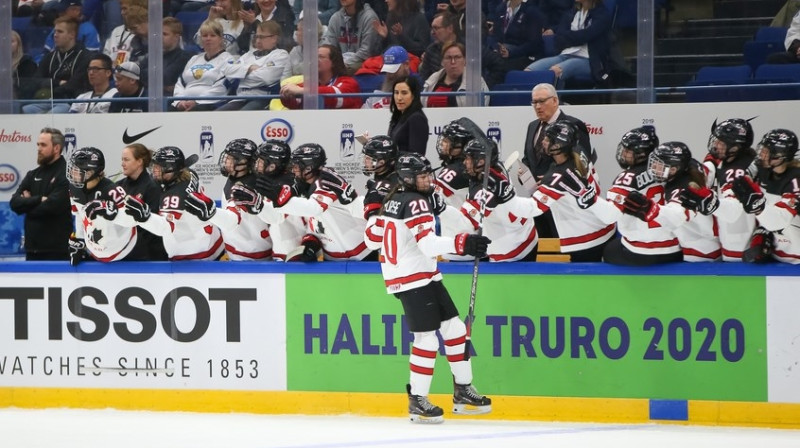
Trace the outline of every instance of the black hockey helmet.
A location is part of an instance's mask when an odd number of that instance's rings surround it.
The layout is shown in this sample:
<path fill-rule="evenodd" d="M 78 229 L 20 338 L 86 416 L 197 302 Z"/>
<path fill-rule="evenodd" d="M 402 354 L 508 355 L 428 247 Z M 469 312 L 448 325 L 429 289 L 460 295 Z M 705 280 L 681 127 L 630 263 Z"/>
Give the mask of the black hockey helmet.
<path fill-rule="evenodd" d="M 416 153 L 403 153 L 398 159 L 396 166 L 396 171 L 405 190 L 417 191 L 421 193 L 429 193 L 433 192 L 432 178 L 431 174 L 433 171 L 430 163 L 427 158 Z M 427 186 L 423 180 L 422 186 L 418 180 L 418 176 L 428 174 Z"/>
<path fill-rule="evenodd" d="M 72 186 L 79 188 L 83 188 L 88 181 L 98 178 L 104 172 L 105 164 L 104 155 L 98 148 L 92 147 L 84 147 L 72 152 L 69 159 L 67 169 L 68 180 Z"/>
<path fill-rule="evenodd" d="M 719 158 L 726 159 L 734 155 L 741 149 L 751 147 L 754 141 L 754 133 L 749 120 L 738 118 L 734 118 L 725 120 L 719 123 L 715 120 L 711 128 L 711 134 L 709 138 L 708 147 L 709 152 Z M 717 150 L 717 141 L 725 144 L 724 154 L 719 154 Z"/>
<path fill-rule="evenodd" d="M 765 134 L 759 144 L 759 157 L 764 167 L 778 166 L 793 159 L 798 150 L 798 138 L 793 131 L 785 129 L 774 129 Z"/>
<path fill-rule="evenodd" d="M 276 175 L 284 173 L 287 169 L 291 160 L 292 152 L 290 146 L 284 141 L 275 139 L 271 139 L 262 143 L 256 148 L 256 152 L 253 161 L 253 171 L 259 174 L 267 174 Z M 260 161 L 264 162 L 260 172 L 256 166 Z M 273 164 L 275 168 L 267 172 L 267 169 Z"/>
<path fill-rule="evenodd" d="M 616 156 L 619 165 L 624 169 L 639 165 L 647 162 L 648 156 L 659 144 L 659 140 L 656 134 L 655 126 L 646 125 L 631 130 L 625 133 L 622 137 L 617 149 Z M 624 154 L 626 150 L 633 152 L 633 160 L 630 164 Z"/>
<path fill-rule="evenodd" d="M 471 159 L 472 167 L 472 173 L 466 173 L 472 176 L 480 176 L 485 168 L 485 162 L 488 150 L 490 161 L 490 166 L 497 164 L 499 159 L 499 152 L 496 142 L 492 140 L 488 140 L 488 145 L 486 145 L 477 139 L 474 139 L 469 141 L 464 149 L 465 159 Z"/>
<path fill-rule="evenodd" d="M 299 146 L 292 152 L 291 159 L 292 165 L 298 167 L 300 172 L 301 178 L 306 179 L 308 175 L 312 175 L 316 176 L 319 172 L 320 168 L 324 167 L 327 160 L 324 148 L 320 145 L 315 143 L 307 143 Z"/>
<path fill-rule="evenodd" d="M 453 121 L 445 125 L 437 139 L 436 147 L 439 157 L 443 164 L 448 164 L 453 161 L 464 158 L 463 149 L 470 140 L 474 138 L 472 134 L 456 121 Z"/>
<path fill-rule="evenodd" d="M 688 170 L 692 159 L 691 152 L 687 145 L 681 142 L 673 141 L 661 144 L 649 155 L 648 162 L 648 170 L 653 174 L 654 178 L 660 181 L 669 181 L 678 174 Z"/>
<path fill-rule="evenodd" d="M 394 141 L 389 136 L 383 135 L 378 135 L 369 139 L 363 146 L 362 153 L 364 160 L 362 164 L 363 175 L 370 175 L 374 173 L 378 174 L 382 174 L 393 171 L 398 155 L 398 148 Z M 367 159 L 371 159 L 369 168 L 367 165 Z"/>
<path fill-rule="evenodd" d="M 577 131 L 574 125 L 567 121 L 561 120 L 548 125 L 544 130 L 545 136 L 548 140 L 549 145 L 546 150 L 550 156 L 563 153 L 570 153 L 573 151 L 577 141 Z"/>
<path fill-rule="evenodd" d="M 218 161 L 218 165 L 223 176 L 227 176 L 240 177 L 249 171 L 256 149 L 256 145 L 252 140 L 245 138 L 238 138 L 229 142 L 221 153 Z"/>

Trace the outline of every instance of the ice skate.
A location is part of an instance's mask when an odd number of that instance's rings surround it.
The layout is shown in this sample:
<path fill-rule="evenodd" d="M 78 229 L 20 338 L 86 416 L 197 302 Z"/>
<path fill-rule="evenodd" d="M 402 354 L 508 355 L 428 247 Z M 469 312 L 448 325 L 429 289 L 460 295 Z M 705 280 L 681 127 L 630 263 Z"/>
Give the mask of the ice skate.
<path fill-rule="evenodd" d="M 411 394 L 411 386 L 407 384 L 407 390 L 409 401 L 409 412 L 410 420 L 414 423 L 436 424 L 443 423 L 443 409 L 434 405 L 429 401 L 427 396 L 415 395 Z"/>
<path fill-rule="evenodd" d="M 454 384 L 454 391 L 453 402 L 454 404 L 453 413 L 461 415 L 474 415 L 485 414 L 491 412 L 491 399 L 478 393 L 474 386 L 470 384 L 464 385 Z"/>

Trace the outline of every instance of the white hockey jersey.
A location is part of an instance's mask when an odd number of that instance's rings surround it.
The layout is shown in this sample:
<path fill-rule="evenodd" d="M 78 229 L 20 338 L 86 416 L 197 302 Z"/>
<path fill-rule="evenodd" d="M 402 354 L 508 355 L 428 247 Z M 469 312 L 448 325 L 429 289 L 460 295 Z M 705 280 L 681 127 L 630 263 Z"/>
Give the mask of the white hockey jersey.
<path fill-rule="evenodd" d="M 92 190 L 87 190 L 70 186 L 70 197 L 72 213 L 75 219 L 75 236 L 79 239 L 84 239 L 89 254 L 98 261 L 109 262 L 123 260 L 133 249 L 137 240 L 137 230 L 134 221 L 121 210 L 124 206 L 125 191 L 107 178 L 103 178 Z M 100 216 L 92 220 L 87 217 L 85 213 L 86 204 L 95 200 L 106 201 L 116 207 L 118 212 L 112 221 Z"/>
<path fill-rule="evenodd" d="M 252 215 L 241 209 L 231 200 L 231 187 L 238 182 L 252 188 L 255 182 L 255 176 L 251 174 L 235 179 L 228 178 L 224 187 L 221 202 L 222 206 L 209 221 L 221 230 L 226 252 L 231 261 L 242 261 L 271 259 L 273 255 L 272 246 L 272 240 L 268 224 L 256 215 Z"/>
<path fill-rule="evenodd" d="M 132 48 L 131 42 L 135 34 L 124 26 L 126 25 L 119 25 L 113 29 L 111 33 L 105 42 L 103 49 L 103 53 L 110 57 L 112 61 L 112 65 L 115 67 L 130 60 L 130 56 Z"/>
<path fill-rule="evenodd" d="M 781 262 L 793 264 L 800 264 L 800 217 L 798 213 L 798 203 L 800 203 L 800 167 L 790 166 L 783 174 L 776 174 L 760 169 L 758 176 L 759 182 L 765 194 L 766 204 L 765 209 L 757 216 L 758 224 L 767 230 L 775 232 L 775 247 L 773 251 L 773 257 Z"/>
<path fill-rule="evenodd" d="M 227 92 L 224 70 L 233 56 L 224 51 L 207 61 L 205 54 L 201 53 L 192 57 L 186 65 L 177 82 L 174 88 L 174 97 L 226 96 Z M 196 100 L 200 104 L 213 104 L 220 100 Z M 172 103 L 177 106 L 178 99 Z"/>
<path fill-rule="evenodd" d="M 717 261 L 721 259 L 722 251 L 718 235 L 716 220 L 713 216 L 706 216 L 683 207 L 679 198 L 680 194 L 688 185 L 691 180 L 689 175 L 682 175 L 668 182 L 665 187 L 666 204 L 661 207 L 653 220 L 666 228 L 671 229 L 678 239 L 683 255 L 683 260 L 689 262 Z"/>

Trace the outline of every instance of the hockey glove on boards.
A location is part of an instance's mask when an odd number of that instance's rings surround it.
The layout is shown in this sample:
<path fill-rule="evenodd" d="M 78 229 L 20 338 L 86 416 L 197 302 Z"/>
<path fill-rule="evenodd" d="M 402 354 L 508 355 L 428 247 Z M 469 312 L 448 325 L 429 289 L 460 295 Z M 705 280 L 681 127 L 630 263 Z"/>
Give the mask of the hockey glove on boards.
<path fill-rule="evenodd" d="M 83 260 L 87 259 L 87 254 L 85 250 L 86 247 L 84 239 L 79 239 L 74 237 L 70 237 L 69 242 L 69 257 L 71 266 L 76 266 Z"/>
<path fill-rule="evenodd" d="M 125 213 L 133 217 L 134 220 L 138 222 L 146 222 L 149 218 L 151 213 L 148 204 L 144 202 L 139 198 L 134 196 L 127 196 L 125 200 Z"/>
<path fill-rule="evenodd" d="M 743 253 L 742 261 L 749 263 L 765 263 L 770 261 L 772 257 L 771 256 L 774 250 L 775 242 L 773 233 L 761 227 L 757 227 L 750 239 L 747 249 Z"/>
<path fill-rule="evenodd" d="M 636 217 L 645 222 L 650 222 L 659 214 L 660 206 L 639 192 L 634 190 L 629 193 L 624 199 L 622 212 Z"/>
<path fill-rule="evenodd" d="M 260 193 L 242 184 L 236 184 L 231 189 L 231 199 L 235 204 L 236 206 L 244 209 L 251 214 L 259 214 L 263 209 L 263 198 Z"/>
<path fill-rule="evenodd" d="M 704 215 L 710 215 L 714 213 L 719 206 L 719 200 L 715 192 L 706 187 L 701 187 L 692 181 L 679 195 L 680 202 L 684 208 L 696 211 Z"/>
<path fill-rule="evenodd" d="M 192 192 L 187 195 L 185 201 L 185 210 L 203 221 L 208 221 L 216 212 L 216 206 L 213 200 L 202 193 L 198 192 Z"/>
<path fill-rule="evenodd" d="M 301 253 L 300 261 L 309 262 L 314 262 L 318 261 L 317 254 L 322 248 L 321 241 L 316 237 L 312 235 L 307 235 L 303 238 L 302 243 L 304 250 L 302 254 Z"/>
<path fill-rule="evenodd" d="M 117 208 L 114 202 L 101 200 L 94 200 L 87 203 L 84 209 L 84 213 L 88 219 L 93 220 L 97 219 L 97 217 L 102 217 L 110 221 L 114 219 L 118 212 Z"/>
<path fill-rule="evenodd" d="M 473 256 L 477 258 L 484 258 L 487 254 L 488 246 L 491 242 L 490 239 L 482 235 L 462 233 L 455 236 L 455 246 L 456 254 Z"/>
<path fill-rule="evenodd" d="M 764 194 L 759 184 L 754 181 L 747 175 L 735 178 L 732 184 L 732 190 L 737 199 L 741 202 L 746 213 L 751 214 L 760 214 L 765 208 L 766 202 Z"/>

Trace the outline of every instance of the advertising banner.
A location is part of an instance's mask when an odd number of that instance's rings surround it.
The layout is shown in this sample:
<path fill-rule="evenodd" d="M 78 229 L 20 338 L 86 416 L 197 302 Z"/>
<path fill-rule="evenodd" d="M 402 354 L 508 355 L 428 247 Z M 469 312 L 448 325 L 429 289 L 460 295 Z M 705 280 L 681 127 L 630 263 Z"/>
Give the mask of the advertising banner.
<path fill-rule="evenodd" d="M 0 293 L 0 387 L 63 387 L 145 389 L 286 390 L 285 345 L 284 282 L 282 274 L 235 274 L 235 280 L 224 274 L 116 274 L 49 273 L 4 275 Z"/>
<path fill-rule="evenodd" d="M 472 362 L 477 387 L 497 395 L 767 401 L 767 359 L 765 279 L 761 277 L 617 276 L 485 275 L 480 278 L 476 306 L 476 321 L 472 336 L 475 352 Z M 289 390 L 380 392 L 401 392 L 408 379 L 408 356 L 413 338 L 405 326 L 399 301 L 386 293 L 380 275 L 349 275 L 287 275 L 287 357 Z M 444 282 L 463 316 L 467 313 L 470 275 L 447 275 Z M 451 393 L 452 379 L 445 356 L 437 358 L 432 393 Z"/>

